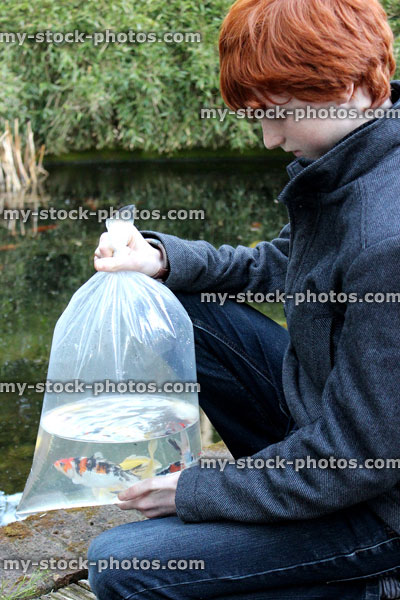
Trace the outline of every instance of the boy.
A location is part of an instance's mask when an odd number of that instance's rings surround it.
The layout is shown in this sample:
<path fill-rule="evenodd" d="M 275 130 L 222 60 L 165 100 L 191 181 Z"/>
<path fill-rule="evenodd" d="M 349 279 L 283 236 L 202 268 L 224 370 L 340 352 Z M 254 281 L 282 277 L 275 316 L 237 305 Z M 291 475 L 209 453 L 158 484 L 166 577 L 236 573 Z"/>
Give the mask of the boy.
<path fill-rule="evenodd" d="M 379 0 L 237 0 L 224 20 L 220 36 L 221 92 L 229 108 L 287 109 L 284 117 L 271 118 L 271 113 L 261 119 L 265 146 L 294 152 L 297 159 L 288 166 L 290 180 L 278 199 L 287 206 L 290 221 L 275 240 L 258 244 L 254 249 L 224 245 L 216 251 L 208 242 L 182 240 L 170 235 L 134 231 L 130 255 L 122 261 L 114 259 L 105 235 L 95 253 L 96 270 L 134 269 L 163 280 L 183 303 L 194 324 L 200 403 L 236 459 L 243 457 L 262 458 L 267 468 L 228 466 L 222 471 L 195 466 L 183 472 L 140 482 L 119 496 L 123 509 L 138 508 L 147 517 L 165 517 L 126 525 L 104 533 L 91 544 L 89 559 L 159 559 L 164 566 L 171 559 L 203 559 L 204 570 L 91 570 L 90 581 L 99 598 L 148 598 L 339 599 L 344 600 L 400 597 L 397 579 L 381 578 L 400 569 L 400 476 L 396 459 L 400 458 L 399 349 L 400 314 L 397 303 L 388 299 L 400 289 L 400 208 L 397 172 L 400 166 L 400 120 L 388 117 L 390 110 L 400 109 L 400 82 L 389 82 L 395 68 L 391 32 Z M 200 291 L 236 292 L 284 291 L 288 332 L 247 305 L 230 301 L 219 307 L 200 302 Z M 310 110 L 316 110 L 314 118 L 299 119 Z M 372 109 L 381 109 L 378 119 Z"/>

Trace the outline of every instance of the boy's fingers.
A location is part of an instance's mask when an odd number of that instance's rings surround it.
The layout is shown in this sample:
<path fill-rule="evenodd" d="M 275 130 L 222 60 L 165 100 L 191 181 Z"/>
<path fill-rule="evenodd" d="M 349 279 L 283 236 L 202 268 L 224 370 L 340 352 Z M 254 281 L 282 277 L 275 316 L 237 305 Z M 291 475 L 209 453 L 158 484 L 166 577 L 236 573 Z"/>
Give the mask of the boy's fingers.
<path fill-rule="evenodd" d="M 113 256 L 113 250 L 111 247 L 107 246 L 98 246 L 100 247 L 96 248 L 95 255 L 96 256 L 100 258 L 111 257 Z"/>
<path fill-rule="evenodd" d="M 109 236 L 107 232 L 101 235 L 99 241 L 98 247 L 96 249 L 94 254 L 99 258 L 112 257 L 113 255 L 113 249 L 110 243 Z"/>
<path fill-rule="evenodd" d="M 101 258 L 94 256 L 94 266 L 97 271 L 103 271 L 112 272 L 122 270 L 124 266 L 119 259 L 113 257 Z"/>
<path fill-rule="evenodd" d="M 130 500 L 122 502 L 123 503 L 118 504 L 118 507 L 123 510 L 131 510 L 133 509 L 141 511 L 145 511 L 154 508 L 148 504 L 150 503 L 144 502 L 143 503 L 143 499 L 139 498 L 139 499 Z"/>
<path fill-rule="evenodd" d="M 105 246 L 110 246 L 109 236 L 108 232 L 104 232 L 100 235 L 99 242 L 99 247 L 100 245 Z"/>
<path fill-rule="evenodd" d="M 116 506 L 122 510 L 130 510 L 134 509 L 139 510 L 134 504 L 135 503 L 131 501 L 127 501 L 127 502 L 120 503 Z"/>
<path fill-rule="evenodd" d="M 127 245 L 133 249 L 135 246 L 138 238 L 142 238 L 142 236 L 139 231 L 135 226 L 133 226 L 133 230 L 129 238 Z"/>
<path fill-rule="evenodd" d="M 114 271 L 126 268 L 130 270 L 136 270 L 132 264 L 127 265 L 120 259 L 116 262 L 109 262 L 99 263 L 97 259 L 113 258 L 114 252 L 113 246 L 111 245 L 109 233 L 105 232 L 100 236 L 99 243 L 94 253 L 94 265 L 97 270 Z M 134 233 L 132 233 L 130 237 L 127 245 L 130 249 L 130 251 L 135 250 L 136 243 Z M 138 235 L 141 234 L 137 231 Z"/>
<path fill-rule="evenodd" d="M 124 501 L 133 500 L 155 489 L 152 483 L 152 479 L 145 479 L 147 480 L 139 481 L 129 488 L 119 493 L 118 496 L 119 500 Z"/>

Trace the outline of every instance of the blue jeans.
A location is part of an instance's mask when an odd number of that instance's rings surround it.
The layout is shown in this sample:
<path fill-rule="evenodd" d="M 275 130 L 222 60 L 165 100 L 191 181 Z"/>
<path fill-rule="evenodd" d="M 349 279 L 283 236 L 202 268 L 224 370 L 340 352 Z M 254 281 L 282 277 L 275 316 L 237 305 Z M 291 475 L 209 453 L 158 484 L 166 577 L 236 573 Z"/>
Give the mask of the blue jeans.
<path fill-rule="evenodd" d="M 227 600 L 376 600 L 380 598 L 378 576 L 384 573 L 396 573 L 400 566 L 400 536 L 393 532 L 363 503 L 326 516 L 310 520 L 260 524 L 217 522 L 184 523 L 176 516 L 152 519 L 120 526 L 103 533 L 92 542 L 89 552 L 91 586 L 100 600 L 212 599 Z M 283 354 L 290 338 L 286 330 L 248 305 L 228 301 L 222 306 L 212 303 L 201 303 L 199 294 L 177 294 L 194 324 L 200 404 L 235 458 L 252 455 L 268 445 L 282 439 L 295 427 L 284 398 L 281 376 Z M 167 564 L 172 559 L 204 561 L 191 569 L 189 563 Z M 150 562 L 159 561 L 160 568 L 151 568 Z M 114 558 L 114 565 L 98 562 Z"/>

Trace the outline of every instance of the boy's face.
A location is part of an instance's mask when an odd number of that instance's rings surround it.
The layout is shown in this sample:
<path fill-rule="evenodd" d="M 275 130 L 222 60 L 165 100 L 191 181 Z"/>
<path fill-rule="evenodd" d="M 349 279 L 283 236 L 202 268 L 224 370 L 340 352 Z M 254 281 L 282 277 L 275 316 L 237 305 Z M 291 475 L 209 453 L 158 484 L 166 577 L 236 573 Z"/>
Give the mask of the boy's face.
<path fill-rule="evenodd" d="M 334 102 L 324 103 L 314 103 L 302 101 L 292 97 L 288 102 L 280 107 L 288 111 L 294 111 L 294 114 L 289 114 L 282 118 L 277 118 L 266 116 L 261 119 L 264 145 L 268 150 L 280 147 L 286 152 L 293 152 L 296 157 L 303 157 L 315 160 L 324 154 L 351 131 L 364 123 L 366 119 L 332 118 L 320 118 L 299 118 L 299 115 L 306 114 L 307 107 L 314 109 L 338 109 L 361 108 L 354 105 L 354 101 L 339 104 Z M 285 102 L 288 98 L 272 95 L 271 100 L 277 103 Z M 265 108 L 280 108 L 269 102 L 265 102 Z M 318 114 L 323 116 L 324 112 Z"/>

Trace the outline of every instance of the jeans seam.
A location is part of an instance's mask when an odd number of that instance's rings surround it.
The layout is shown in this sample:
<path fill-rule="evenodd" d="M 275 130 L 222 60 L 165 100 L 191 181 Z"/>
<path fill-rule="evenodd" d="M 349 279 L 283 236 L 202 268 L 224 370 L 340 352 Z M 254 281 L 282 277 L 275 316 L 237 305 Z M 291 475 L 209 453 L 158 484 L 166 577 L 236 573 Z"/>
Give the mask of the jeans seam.
<path fill-rule="evenodd" d="M 235 378 L 236 382 L 238 386 L 244 393 L 248 394 L 249 392 L 237 378 Z M 231 376 L 232 375 L 231 373 L 226 366 L 220 363 L 220 368 L 229 375 Z"/>
<path fill-rule="evenodd" d="M 241 390 L 246 396 L 246 397 L 250 395 L 251 396 L 250 392 L 246 389 L 238 378 L 235 378 L 236 384 L 239 390 Z M 258 411 L 257 412 L 261 420 L 262 418 L 266 425 L 267 423 L 267 417 L 264 413 L 260 411 L 260 407 L 258 406 L 254 408 Z M 221 363 L 220 362 L 219 366 L 222 370 L 230 376 L 232 376 L 232 374 L 228 369 L 226 366 Z M 199 510 L 199 514 L 201 514 L 200 512 Z"/>
<path fill-rule="evenodd" d="M 376 581 L 366 582 L 366 586 L 364 600 L 375 600 L 380 599 L 379 582 L 377 579 Z"/>
<path fill-rule="evenodd" d="M 276 385 L 269 377 L 259 370 L 257 366 L 253 364 L 250 357 L 245 352 L 238 349 L 232 342 L 225 338 L 223 338 L 217 333 L 207 328 L 202 322 L 197 319 L 193 319 L 193 326 L 205 332 L 219 341 L 225 345 L 238 356 L 244 360 L 247 364 L 271 385 L 272 385 L 275 391 L 278 395 L 278 398 L 281 394 L 281 390 L 277 389 Z M 265 359 L 269 372 L 271 371 L 267 356 Z"/>
<path fill-rule="evenodd" d="M 334 583 L 350 581 L 366 579 L 377 577 L 381 575 L 388 575 L 393 571 L 397 572 L 396 571 L 400 568 L 400 564 L 396 566 L 389 569 L 383 570 L 367 575 L 358 577 L 335 580 L 328 581 L 326 582 L 327 584 Z M 382 543 L 387 543 L 393 540 L 388 540 Z"/>
<path fill-rule="evenodd" d="M 193 319 L 192 322 L 193 326 L 203 331 L 216 339 L 226 346 L 239 357 L 241 358 L 255 371 L 272 386 L 277 396 L 278 406 L 288 420 L 288 423 L 286 428 L 285 437 L 287 436 L 292 427 L 291 422 L 292 418 L 290 412 L 288 413 L 283 405 L 285 401 L 283 391 L 281 391 L 270 378 L 259 370 L 257 366 L 254 365 L 247 353 L 239 350 L 231 341 L 226 338 L 221 337 L 218 333 L 213 330 L 211 330 L 203 324 L 203 322 L 197 319 Z M 272 371 L 267 357 L 265 357 L 265 361 L 270 374 Z"/>
<path fill-rule="evenodd" d="M 214 581 L 231 580 L 229 581 L 243 580 L 247 578 L 274 573 L 283 572 L 301 567 L 323 563 L 335 560 L 339 558 L 347 557 L 376 548 L 388 543 L 388 539 L 384 541 L 370 546 L 357 549 L 347 554 L 339 554 L 326 558 L 288 566 L 277 569 L 273 569 L 256 573 L 238 576 L 226 576 L 209 578 L 169 584 L 143 589 L 128 596 L 125 600 L 132 600 L 139 594 L 145 592 L 169 588 L 175 587 L 181 585 L 204 583 Z M 351 579 L 351 581 L 369 579 L 376 576 L 375 574 L 369 574 L 369 575 Z M 334 580 L 320 583 L 338 583 L 348 580 Z"/>

